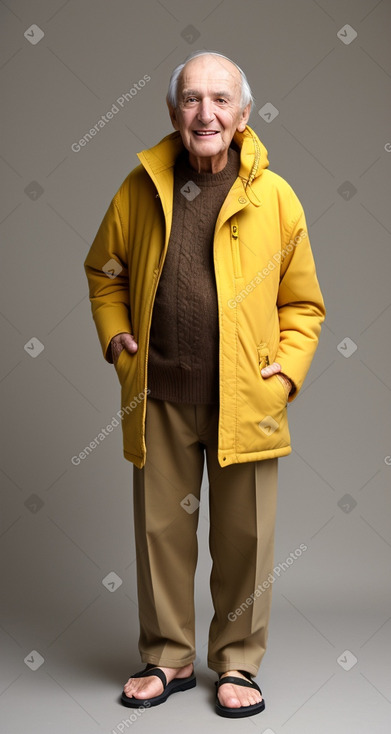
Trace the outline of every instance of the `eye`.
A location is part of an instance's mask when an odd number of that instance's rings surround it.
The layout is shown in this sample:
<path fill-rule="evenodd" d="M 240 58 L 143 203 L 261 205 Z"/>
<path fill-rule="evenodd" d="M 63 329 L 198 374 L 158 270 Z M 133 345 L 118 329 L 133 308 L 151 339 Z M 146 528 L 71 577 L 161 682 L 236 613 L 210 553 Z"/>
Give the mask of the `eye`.
<path fill-rule="evenodd" d="M 219 102 L 226 103 L 226 100 L 223 98 L 218 98 L 217 101 Z"/>

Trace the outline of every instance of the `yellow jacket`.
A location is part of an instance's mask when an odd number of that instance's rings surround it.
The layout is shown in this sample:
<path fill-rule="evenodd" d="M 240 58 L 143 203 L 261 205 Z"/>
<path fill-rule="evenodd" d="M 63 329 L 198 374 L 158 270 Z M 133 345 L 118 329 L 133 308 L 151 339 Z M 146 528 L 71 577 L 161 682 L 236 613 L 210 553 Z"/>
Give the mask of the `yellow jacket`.
<path fill-rule="evenodd" d="M 243 133 L 236 132 L 233 140 L 240 149 L 240 171 L 219 212 L 214 232 L 214 264 L 218 299 L 220 399 L 218 457 L 221 466 L 287 455 L 291 452 L 285 387 L 276 375 L 264 380 L 259 371 L 276 360 L 296 387 L 288 402 L 298 395 L 316 349 L 325 309 L 317 278 L 302 206 L 289 184 L 268 168 L 267 150 L 248 125 Z M 153 147 L 138 154 L 141 163 L 129 174 L 112 200 L 85 261 L 93 316 L 105 359 L 112 362 L 109 346 L 112 337 L 121 332 L 133 333 L 139 349 L 133 356 L 123 349 L 115 366 L 121 386 L 121 411 L 124 457 L 141 469 L 146 460 L 145 425 L 149 334 L 154 300 L 169 241 L 173 200 L 173 165 L 183 145 L 179 132 L 173 132 Z"/>

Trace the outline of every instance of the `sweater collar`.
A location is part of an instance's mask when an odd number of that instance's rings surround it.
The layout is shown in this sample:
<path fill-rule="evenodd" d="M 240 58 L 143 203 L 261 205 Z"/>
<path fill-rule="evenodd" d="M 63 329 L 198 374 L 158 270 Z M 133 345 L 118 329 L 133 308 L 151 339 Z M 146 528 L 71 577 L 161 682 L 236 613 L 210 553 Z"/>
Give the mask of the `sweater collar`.
<path fill-rule="evenodd" d="M 269 165 L 267 150 L 251 127 L 247 125 L 244 132 L 236 132 L 233 139 L 240 151 L 240 166 L 238 175 L 242 180 L 245 188 L 250 187 L 254 180 L 262 176 L 263 172 Z M 179 132 L 177 131 L 164 137 L 158 144 L 148 149 L 145 149 L 138 154 L 138 158 L 147 171 L 153 175 L 174 167 L 177 156 L 185 149 Z"/>
<path fill-rule="evenodd" d="M 190 179 L 200 185 L 212 186 L 216 184 L 222 183 L 228 180 L 235 180 L 238 174 L 240 159 L 239 151 L 231 145 L 228 150 L 228 158 L 225 167 L 220 171 L 215 173 L 209 172 L 198 172 L 190 165 L 188 152 L 184 147 L 178 155 L 175 162 L 175 176 L 177 172 L 186 177 L 186 181 Z"/>

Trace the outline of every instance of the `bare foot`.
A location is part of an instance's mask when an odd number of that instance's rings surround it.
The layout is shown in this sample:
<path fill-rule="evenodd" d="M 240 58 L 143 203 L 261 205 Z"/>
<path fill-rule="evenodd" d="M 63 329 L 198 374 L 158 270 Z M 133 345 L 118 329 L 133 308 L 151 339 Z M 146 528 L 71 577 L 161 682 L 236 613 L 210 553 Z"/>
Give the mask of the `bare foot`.
<path fill-rule="evenodd" d="M 261 702 L 262 698 L 261 694 L 255 689 L 227 683 L 222 686 L 218 689 L 218 697 L 221 705 L 230 708 L 238 708 L 244 706 L 249 706 Z M 243 674 L 236 670 L 232 670 L 222 674 L 221 678 L 229 676 L 233 676 L 248 680 Z"/>
<path fill-rule="evenodd" d="M 140 678 L 129 678 L 127 682 L 124 686 L 124 691 L 127 696 L 145 700 L 159 696 L 163 691 L 163 684 L 159 677 L 153 675 L 153 671 L 151 671 L 151 675 Z M 193 664 L 191 663 L 181 668 L 170 668 L 157 665 L 165 674 L 167 679 L 167 683 L 171 682 L 174 678 L 185 678 L 191 675 L 193 671 Z"/>

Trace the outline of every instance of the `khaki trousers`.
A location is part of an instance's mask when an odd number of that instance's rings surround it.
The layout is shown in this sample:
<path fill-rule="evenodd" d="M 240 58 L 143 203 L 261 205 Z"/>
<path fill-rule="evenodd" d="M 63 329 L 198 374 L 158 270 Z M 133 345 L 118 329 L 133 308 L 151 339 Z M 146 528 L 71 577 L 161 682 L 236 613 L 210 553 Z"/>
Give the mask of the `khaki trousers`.
<path fill-rule="evenodd" d="M 277 459 L 237 464 L 222 468 L 217 461 L 218 406 L 176 404 L 148 398 L 146 421 L 147 460 L 142 470 L 134 467 L 134 513 L 140 629 L 139 646 L 142 661 L 169 667 L 181 667 L 195 660 L 194 578 L 198 551 L 197 539 L 198 505 L 203 472 L 205 450 L 209 483 L 209 503 L 210 525 L 209 544 L 212 561 L 210 584 L 214 613 L 209 629 L 208 666 L 217 673 L 239 668 L 256 675 L 266 649 L 272 590 L 266 579 L 273 569 L 275 520 L 277 495 Z"/>

